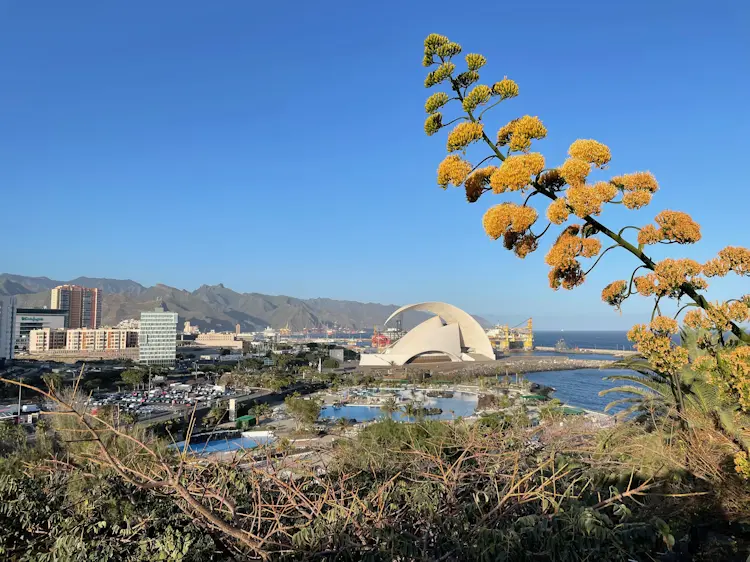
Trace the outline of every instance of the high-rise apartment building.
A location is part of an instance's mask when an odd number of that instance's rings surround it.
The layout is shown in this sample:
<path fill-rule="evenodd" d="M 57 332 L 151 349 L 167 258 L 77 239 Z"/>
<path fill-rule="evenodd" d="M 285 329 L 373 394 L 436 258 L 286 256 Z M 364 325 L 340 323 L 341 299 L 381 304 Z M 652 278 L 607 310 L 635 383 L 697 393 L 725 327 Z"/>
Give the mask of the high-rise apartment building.
<path fill-rule="evenodd" d="M 102 307 L 102 301 L 103 295 L 101 290 L 97 288 L 89 288 L 76 285 L 62 285 L 51 290 L 51 308 L 68 311 L 68 328 L 87 328 L 94 329 L 101 327 Z"/>
<path fill-rule="evenodd" d="M 14 323 L 16 307 L 16 300 L 14 296 L 0 296 L 0 365 L 7 359 L 13 359 L 14 345 Z"/>
<path fill-rule="evenodd" d="M 139 346 L 139 359 L 141 363 L 149 365 L 160 365 L 169 366 L 174 365 L 176 357 L 176 342 L 178 313 L 166 312 L 158 308 L 152 312 L 142 312 L 140 319 Z"/>

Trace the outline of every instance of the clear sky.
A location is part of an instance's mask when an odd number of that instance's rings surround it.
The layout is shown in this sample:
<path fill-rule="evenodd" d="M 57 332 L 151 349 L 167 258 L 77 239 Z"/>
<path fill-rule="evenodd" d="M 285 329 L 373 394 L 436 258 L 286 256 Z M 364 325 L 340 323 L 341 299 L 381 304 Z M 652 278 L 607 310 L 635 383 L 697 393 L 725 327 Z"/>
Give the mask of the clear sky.
<path fill-rule="evenodd" d="M 506 75 L 519 83 L 521 97 L 502 103 L 485 125 L 491 132 L 515 116 L 539 115 L 550 132 L 537 146 L 552 164 L 562 163 L 568 145 L 577 138 L 595 138 L 611 146 L 614 158 L 608 174 L 651 169 L 663 188 L 644 211 L 607 210 L 601 221 L 609 225 L 644 224 L 663 208 L 688 211 L 703 227 L 704 239 L 696 248 L 661 246 L 655 257 L 686 255 L 703 261 L 728 244 L 750 245 L 747 174 L 750 82 L 750 4 L 736 1 L 630 2 L 281 2 L 160 0 L 117 2 L 0 0 L 0 271 L 65 279 L 78 276 L 130 278 L 149 286 L 158 282 L 189 289 L 221 282 L 234 290 L 391 303 L 440 300 L 512 322 L 533 315 L 541 328 L 625 328 L 651 311 L 645 299 L 629 301 L 621 317 L 600 301 L 600 289 L 609 281 L 629 276 L 636 262 L 623 251 L 609 253 L 583 286 L 572 292 L 549 290 L 543 257 L 553 238 L 542 239 L 540 250 L 522 261 L 485 236 L 481 226 L 482 213 L 501 196 L 467 205 L 462 189 L 439 190 L 434 170 L 445 154 L 445 135 L 424 136 L 422 40 L 436 31 L 489 58 L 481 77 L 490 84 Z M 711 299 L 750 292 L 746 278 L 712 283 Z"/>

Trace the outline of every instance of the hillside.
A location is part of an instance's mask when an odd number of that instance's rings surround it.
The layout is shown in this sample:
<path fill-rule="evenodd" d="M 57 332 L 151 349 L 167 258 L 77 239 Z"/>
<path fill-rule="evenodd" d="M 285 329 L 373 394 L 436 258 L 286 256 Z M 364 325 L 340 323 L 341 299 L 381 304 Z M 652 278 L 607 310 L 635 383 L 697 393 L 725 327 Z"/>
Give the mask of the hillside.
<path fill-rule="evenodd" d="M 323 326 L 336 326 L 349 329 L 370 329 L 376 325 L 381 326 L 385 320 L 400 305 L 388 305 L 322 298 L 308 299 L 252 293 L 239 293 L 222 285 L 204 285 L 192 292 L 160 284 L 148 288 L 132 280 L 123 280 L 81 277 L 67 281 L 58 281 L 43 277 L 27 277 L 19 275 L 0 274 L 0 295 L 16 294 L 19 306 L 37 307 L 50 306 L 50 289 L 64 283 L 101 288 L 105 294 L 103 305 L 103 325 L 113 325 L 128 318 L 137 318 L 141 311 L 150 310 L 158 306 L 179 314 L 181 322 L 188 320 L 202 330 L 233 330 L 237 322 L 246 331 L 260 330 L 268 326 L 280 328 L 288 325 L 293 330 Z M 404 328 L 411 328 L 427 316 L 422 313 L 406 313 L 404 317 Z M 488 325 L 482 317 L 476 317 L 481 324 Z"/>

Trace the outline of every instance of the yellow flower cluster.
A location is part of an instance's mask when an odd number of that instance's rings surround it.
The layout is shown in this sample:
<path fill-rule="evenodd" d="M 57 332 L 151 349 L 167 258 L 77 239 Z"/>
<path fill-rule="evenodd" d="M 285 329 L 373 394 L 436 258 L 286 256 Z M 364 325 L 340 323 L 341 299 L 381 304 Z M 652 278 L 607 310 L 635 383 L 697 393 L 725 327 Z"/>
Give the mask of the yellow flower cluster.
<path fill-rule="evenodd" d="M 437 173 L 437 183 L 444 189 L 451 183 L 456 186 L 460 186 L 465 180 L 467 176 L 471 171 L 472 167 L 470 163 L 462 159 L 456 155 L 448 155 L 440 164 Z"/>
<path fill-rule="evenodd" d="M 612 201 L 618 193 L 618 190 L 616 186 L 608 182 L 597 182 L 593 187 L 596 192 L 598 197 L 603 203 Z"/>
<path fill-rule="evenodd" d="M 709 373 L 715 371 L 718 367 L 716 358 L 711 355 L 700 355 L 694 359 L 691 366 L 694 370 L 705 373 Z"/>
<path fill-rule="evenodd" d="M 428 116 L 425 122 L 424 127 L 426 134 L 430 136 L 436 133 L 442 126 L 442 114 L 438 112 L 432 114 Z"/>
<path fill-rule="evenodd" d="M 571 289 L 579 285 L 584 281 L 585 277 L 577 259 L 579 256 L 586 257 L 592 257 L 598 254 L 601 248 L 601 243 L 596 238 L 582 238 L 578 236 L 580 229 L 579 225 L 571 225 L 558 238 L 545 257 L 545 261 L 551 268 L 549 275 L 550 287 L 556 290 L 561 286 L 566 289 Z"/>
<path fill-rule="evenodd" d="M 471 53 L 466 55 L 465 59 L 468 67 L 470 71 L 476 71 L 480 68 L 486 64 L 486 58 L 480 54 Z"/>
<path fill-rule="evenodd" d="M 649 204 L 651 200 L 651 193 L 647 191 L 634 191 L 623 194 L 622 203 L 629 209 L 639 209 Z"/>
<path fill-rule="evenodd" d="M 497 166 L 488 166 L 476 170 L 467 177 L 465 181 L 465 186 L 467 201 L 471 203 L 477 201 L 482 194 L 484 189 L 489 182 L 490 176 L 497 170 Z"/>
<path fill-rule="evenodd" d="M 745 410 L 750 410 L 750 346 L 746 346 L 736 347 L 738 348 L 723 357 L 731 374 L 731 379 L 729 383 L 734 391 L 739 397 L 740 406 Z"/>
<path fill-rule="evenodd" d="M 611 153 L 609 147 L 592 139 L 578 139 L 571 144 L 568 152 L 571 157 L 582 160 L 601 168 L 607 165 L 611 159 Z"/>
<path fill-rule="evenodd" d="M 669 258 L 657 263 L 653 273 L 635 278 L 635 283 L 638 293 L 644 296 L 679 296 L 680 288 L 684 283 L 688 283 L 697 289 L 704 289 L 708 286 L 703 278 L 697 276 L 701 273 L 701 266 L 696 261 L 688 259 L 673 259 Z"/>
<path fill-rule="evenodd" d="M 618 309 L 619 309 L 626 297 L 627 283 L 623 280 L 619 280 L 611 283 L 604 288 L 602 292 L 602 300 Z"/>
<path fill-rule="evenodd" d="M 491 238 L 495 240 L 503 236 L 508 232 L 523 233 L 537 220 L 537 214 L 536 210 L 530 207 L 525 207 L 510 203 L 503 203 L 488 209 L 483 218 L 483 224 L 485 231 Z"/>
<path fill-rule="evenodd" d="M 569 218 L 570 212 L 567 206 L 565 198 L 557 198 L 547 207 L 546 215 L 549 221 L 558 225 L 562 224 Z"/>
<path fill-rule="evenodd" d="M 750 317 L 750 309 L 743 301 L 734 301 L 730 303 L 714 302 L 711 307 L 706 310 L 707 320 L 708 325 L 720 331 L 725 331 L 731 329 L 731 322 L 745 323 Z"/>
<path fill-rule="evenodd" d="M 679 332 L 678 322 L 671 318 L 664 316 L 657 316 L 650 322 L 650 329 L 654 334 L 662 336 L 668 336 L 676 334 Z"/>
<path fill-rule="evenodd" d="M 695 309 L 687 312 L 684 317 L 683 321 L 686 326 L 695 329 L 712 329 L 712 323 L 702 309 Z"/>
<path fill-rule="evenodd" d="M 704 274 L 709 277 L 722 276 L 726 276 L 730 270 L 741 276 L 750 275 L 750 249 L 739 247 L 733 247 L 729 246 L 720 251 L 717 258 L 708 261 L 703 267 Z"/>
<path fill-rule="evenodd" d="M 636 173 L 626 174 L 612 178 L 611 182 L 617 185 L 627 191 L 646 191 L 652 193 L 656 192 L 658 189 L 658 183 L 651 172 L 634 172 Z"/>
<path fill-rule="evenodd" d="M 470 91 L 465 97 L 462 104 L 465 111 L 473 111 L 478 106 L 487 102 L 491 96 L 491 91 L 489 87 L 485 85 L 478 85 Z"/>
<path fill-rule="evenodd" d="M 679 372 L 688 362 L 688 351 L 684 348 L 674 346 L 671 339 L 670 331 L 676 328 L 676 322 L 670 319 L 662 317 L 664 320 L 655 319 L 651 324 L 650 328 L 643 324 L 635 325 L 628 333 L 628 339 L 634 342 L 637 350 L 645 357 L 656 372 L 673 374 Z M 674 322 L 674 327 L 670 322 Z"/>
<path fill-rule="evenodd" d="M 566 195 L 568 206 L 572 209 L 574 214 L 581 218 L 584 218 L 589 215 L 599 215 L 601 212 L 601 207 L 603 203 L 599 193 L 595 187 L 586 185 L 578 185 L 567 190 Z"/>
<path fill-rule="evenodd" d="M 639 245 L 646 245 L 655 244 L 662 240 L 661 232 L 652 225 L 649 224 L 642 227 L 639 232 L 637 238 Z"/>
<path fill-rule="evenodd" d="M 504 79 L 498 82 L 493 85 L 492 90 L 493 95 L 499 95 L 503 99 L 507 99 L 518 96 L 519 90 L 518 85 L 513 81 L 504 76 Z"/>
<path fill-rule="evenodd" d="M 701 239 L 700 226 L 687 214 L 682 212 L 665 210 L 658 214 L 654 219 L 659 226 L 658 230 L 652 225 L 645 225 L 640 231 L 638 237 L 639 244 L 654 244 L 660 241 L 669 241 L 682 244 L 695 243 Z"/>
<path fill-rule="evenodd" d="M 462 48 L 458 43 L 452 42 L 442 44 L 435 49 L 435 54 L 441 57 L 448 58 L 456 55 L 461 52 Z"/>
<path fill-rule="evenodd" d="M 505 159 L 501 165 L 492 175 L 490 183 L 495 193 L 502 193 L 506 191 L 515 191 L 525 188 L 530 182 L 533 176 L 538 175 L 544 168 L 545 161 L 543 156 L 538 153 L 529 153 L 531 154 L 512 155 Z"/>
<path fill-rule="evenodd" d="M 448 152 L 453 152 L 466 149 L 465 148 L 471 143 L 482 138 L 483 128 L 483 124 L 472 122 L 462 122 L 455 126 L 453 130 L 449 134 L 447 140 L 447 148 Z"/>
<path fill-rule="evenodd" d="M 449 100 L 449 96 L 444 92 L 437 92 L 428 97 L 425 104 L 425 111 L 429 114 L 435 113 L 439 109 L 446 104 Z"/>
<path fill-rule="evenodd" d="M 512 249 L 518 257 L 522 259 L 537 249 L 538 245 L 537 238 L 531 234 L 526 234 L 519 237 L 513 244 Z M 508 238 L 506 235 L 506 241 Z"/>
<path fill-rule="evenodd" d="M 584 184 L 591 168 L 590 164 L 583 160 L 575 158 L 568 158 L 559 169 L 560 173 L 562 176 L 570 186 L 580 186 Z"/>
<path fill-rule="evenodd" d="M 512 151 L 517 151 L 526 152 L 531 148 L 531 139 L 542 139 L 546 137 L 547 131 L 539 118 L 526 115 L 526 116 L 514 120 L 502 127 L 498 132 L 498 145 L 503 146 L 508 145 Z"/>
<path fill-rule="evenodd" d="M 446 80 L 455 70 L 455 64 L 449 62 L 445 62 L 441 64 L 433 71 L 428 74 L 425 80 L 425 87 L 431 87 Z"/>
<path fill-rule="evenodd" d="M 447 37 L 437 34 L 429 34 L 424 42 L 424 54 L 423 65 L 427 67 L 434 64 L 433 55 L 435 55 L 438 47 L 449 43 L 449 39 Z"/>

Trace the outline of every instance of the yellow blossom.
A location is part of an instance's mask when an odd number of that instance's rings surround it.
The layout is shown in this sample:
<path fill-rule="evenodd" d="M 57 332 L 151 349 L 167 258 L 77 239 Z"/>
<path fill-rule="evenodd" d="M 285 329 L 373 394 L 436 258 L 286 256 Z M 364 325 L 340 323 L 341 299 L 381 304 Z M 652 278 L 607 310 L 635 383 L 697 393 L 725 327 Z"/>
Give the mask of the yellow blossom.
<path fill-rule="evenodd" d="M 594 238 L 585 238 L 581 240 L 582 247 L 581 252 L 581 256 L 586 258 L 590 258 L 596 256 L 600 252 L 601 248 L 601 243 L 598 239 Z"/>
<path fill-rule="evenodd" d="M 694 243 L 701 239 L 700 226 L 687 214 L 683 212 L 664 210 L 655 217 L 655 221 L 660 227 L 660 231 L 662 240 L 677 242 L 681 244 Z"/>
<path fill-rule="evenodd" d="M 628 333 L 628 339 L 634 342 L 637 350 L 647 359 L 654 370 L 660 373 L 678 373 L 688 362 L 688 354 L 685 348 L 677 347 L 672 343 L 671 336 L 664 331 L 672 330 L 672 325 L 667 322 L 660 322 L 648 329 L 644 324 L 634 326 Z"/>
<path fill-rule="evenodd" d="M 470 53 L 465 57 L 469 70 L 473 71 L 477 70 L 486 64 L 486 58 L 480 54 Z"/>
<path fill-rule="evenodd" d="M 491 98 L 491 91 L 489 87 L 485 85 L 477 85 L 466 95 L 462 103 L 464 110 L 468 112 L 473 110 L 480 105 L 485 103 Z"/>
<path fill-rule="evenodd" d="M 682 285 L 686 283 L 691 285 L 696 289 L 705 289 L 708 285 L 699 275 L 701 268 L 700 264 L 691 259 L 681 259 L 677 260 L 669 258 L 655 264 L 654 272 L 634 279 L 636 290 L 643 296 L 655 295 L 660 296 L 671 296 L 676 297 L 680 294 Z"/>
<path fill-rule="evenodd" d="M 574 267 L 577 262 L 577 257 L 581 254 L 582 248 L 582 239 L 577 236 L 566 231 L 561 234 L 551 248 L 545 258 L 545 262 L 550 266 L 554 268 L 566 269 Z"/>
<path fill-rule="evenodd" d="M 442 114 L 438 112 L 432 114 L 428 116 L 425 122 L 424 127 L 426 134 L 430 136 L 437 132 L 442 126 Z"/>
<path fill-rule="evenodd" d="M 449 102 L 449 96 L 444 92 L 437 92 L 428 97 L 425 104 L 425 111 L 429 114 L 435 113 L 439 109 L 443 106 Z"/>
<path fill-rule="evenodd" d="M 730 270 L 741 276 L 750 275 L 750 249 L 739 247 L 730 247 L 725 248 L 719 252 L 718 257 L 704 264 L 703 270 L 705 275 L 709 277 L 720 276 L 725 276 Z"/>
<path fill-rule="evenodd" d="M 537 214 L 536 210 L 530 207 L 524 207 L 511 203 L 503 203 L 488 209 L 483 218 L 483 225 L 486 233 L 493 239 L 497 239 L 509 232 L 521 233 L 526 231 L 537 220 Z"/>
<path fill-rule="evenodd" d="M 731 374 L 731 378 L 730 383 L 734 391 L 738 395 L 740 405 L 745 411 L 750 410 L 750 346 L 745 345 L 736 348 L 730 353 L 725 355 L 724 359 Z"/>
<path fill-rule="evenodd" d="M 492 90 L 493 95 L 499 95 L 503 99 L 507 99 L 518 96 L 519 90 L 518 85 L 514 81 L 509 79 L 506 76 L 503 80 L 497 82 L 493 85 Z"/>
<path fill-rule="evenodd" d="M 602 292 L 602 300 L 607 303 L 619 309 L 626 296 L 627 284 L 625 280 L 619 280 L 611 283 L 604 288 Z"/>
<path fill-rule="evenodd" d="M 463 150 L 471 143 L 482 138 L 483 128 L 483 124 L 472 122 L 462 122 L 455 126 L 455 128 L 449 133 L 447 141 L 447 148 L 448 152 L 454 152 L 459 150 Z"/>
<path fill-rule="evenodd" d="M 622 202 L 628 209 L 639 209 L 649 204 L 651 200 L 651 193 L 644 191 L 634 191 L 623 194 Z"/>
<path fill-rule="evenodd" d="M 591 167 L 586 161 L 575 158 L 568 158 L 559 169 L 560 173 L 562 176 L 570 186 L 579 186 L 584 184 L 587 177 L 590 172 Z"/>
<path fill-rule="evenodd" d="M 490 183 L 495 193 L 502 193 L 506 191 L 514 191 L 522 189 L 528 185 L 531 181 L 531 176 L 535 176 L 543 170 L 544 166 L 544 157 L 538 153 L 529 153 L 531 154 L 512 155 L 505 159 L 501 165 L 492 175 Z"/>
<path fill-rule="evenodd" d="M 597 182 L 593 187 L 597 194 L 597 195 L 602 202 L 610 202 L 617 195 L 618 191 L 616 186 L 608 182 Z"/>
<path fill-rule="evenodd" d="M 425 80 L 425 87 L 431 87 L 447 79 L 455 70 L 455 65 L 450 62 L 444 62 L 437 67 L 434 71 L 430 72 Z"/>
<path fill-rule="evenodd" d="M 716 359 L 710 355 L 702 355 L 695 358 L 692 363 L 692 368 L 697 371 L 702 372 L 710 372 L 716 370 L 718 367 Z"/>
<path fill-rule="evenodd" d="M 666 336 L 677 334 L 679 331 L 679 327 L 677 322 L 671 318 L 664 316 L 657 316 L 650 322 L 650 329 L 654 334 Z"/>
<path fill-rule="evenodd" d="M 597 191 L 594 187 L 585 185 L 580 185 L 575 187 L 571 187 L 567 190 L 566 195 L 568 205 L 578 217 L 583 218 L 589 215 L 600 215 L 602 202 Z"/>
<path fill-rule="evenodd" d="M 655 244 L 662 240 L 660 231 L 656 229 L 653 225 L 649 224 L 641 228 L 638 234 L 638 243 L 641 245 L 646 245 Z"/>
<path fill-rule="evenodd" d="M 655 278 L 655 274 L 648 274 L 648 275 L 636 277 L 634 279 L 634 283 L 637 291 L 640 295 L 645 296 L 652 296 L 655 292 L 655 284 L 654 282 Z"/>
<path fill-rule="evenodd" d="M 611 159 L 611 153 L 609 147 L 592 139 L 578 139 L 571 144 L 568 152 L 571 157 L 579 159 L 601 168 L 608 164 Z"/>
<path fill-rule="evenodd" d="M 523 259 L 530 253 L 536 250 L 538 246 L 537 238 L 531 234 L 525 234 L 517 239 L 512 248 L 515 253 L 518 257 Z"/>
<path fill-rule="evenodd" d="M 467 177 L 465 181 L 465 186 L 467 201 L 472 203 L 479 199 L 488 183 L 491 175 L 498 168 L 495 166 L 488 166 L 476 170 Z"/>
<path fill-rule="evenodd" d="M 565 269 L 554 267 L 551 269 L 548 275 L 550 287 L 555 290 L 559 289 L 562 286 L 565 290 L 570 290 L 583 283 L 585 279 L 585 276 L 578 262 L 577 262 L 572 266 Z"/>
<path fill-rule="evenodd" d="M 531 139 L 542 139 L 546 137 L 547 130 L 539 119 L 540 118 L 527 115 L 518 119 L 512 121 L 500 129 L 498 133 L 498 145 L 503 146 L 508 145 L 512 151 L 519 151 L 526 152 L 531 148 Z"/>
<path fill-rule="evenodd" d="M 684 317 L 683 321 L 686 326 L 695 329 L 712 329 L 712 324 L 705 313 L 702 309 L 695 309 L 687 312 Z"/>
<path fill-rule="evenodd" d="M 652 193 L 656 192 L 658 189 L 658 183 L 651 172 L 634 172 L 636 173 L 626 174 L 612 178 L 611 182 L 621 187 L 627 191 L 646 191 Z"/>
<path fill-rule="evenodd" d="M 567 206 L 565 198 L 557 198 L 549 206 L 546 213 L 547 218 L 554 224 L 558 225 L 562 224 L 568 219 L 570 212 Z"/>
<path fill-rule="evenodd" d="M 456 186 L 460 186 L 465 180 L 472 168 L 471 164 L 456 155 L 449 155 L 441 162 L 438 168 L 438 183 L 442 188 L 446 188 L 451 183 Z"/>

